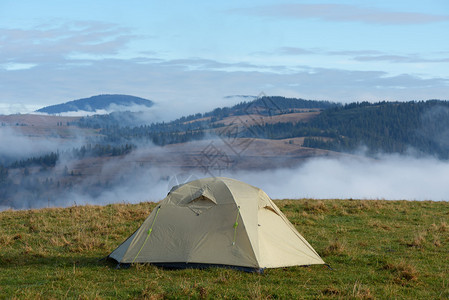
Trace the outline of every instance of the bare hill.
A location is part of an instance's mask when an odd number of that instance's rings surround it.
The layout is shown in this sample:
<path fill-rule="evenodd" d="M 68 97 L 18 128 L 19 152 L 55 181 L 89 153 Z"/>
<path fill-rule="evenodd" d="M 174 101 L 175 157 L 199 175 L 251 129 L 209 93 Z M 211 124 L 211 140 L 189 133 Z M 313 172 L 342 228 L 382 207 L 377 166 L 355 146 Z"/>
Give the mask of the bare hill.
<path fill-rule="evenodd" d="M 73 123 L 80 119 L 80 117 L 71 117 L 36 114 L 15 114 L 13 115 L 0 115 L 0 122 L 1 128 L 7 129 L 11 129 L 15 132 L 17 132 L 24 136 L 29 137 L 38 138 L 43 140 L 52 139 L 69 139 L 79 137 L 93 136 L 97 135 L 97 130 L 80 128 Z"/>
<path fill-rule="evenodd" d="M 36 111 L 38 112 L 50 114 L 57 114 L 69 112 L 75 112 L 79 111 L 94 112 L 100 110 L 113 110 L 112 106 L 121 107 L 129 107 L 137 105 L 138 106 L 150 107 L 154 104 L 150 100 L 138 97 L 126 95 L 99 95 L 75 100 L 60 104 L 45 107 Z"/>

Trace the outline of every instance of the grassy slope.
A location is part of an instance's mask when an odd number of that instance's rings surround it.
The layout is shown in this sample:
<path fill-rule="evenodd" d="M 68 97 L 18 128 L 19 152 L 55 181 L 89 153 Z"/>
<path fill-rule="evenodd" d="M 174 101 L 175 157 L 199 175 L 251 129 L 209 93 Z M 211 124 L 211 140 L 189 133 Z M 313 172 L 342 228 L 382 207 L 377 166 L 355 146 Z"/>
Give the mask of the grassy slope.
<path fill-rule="evenodd" d="M 311 244 L 335 270 L 329 270 L 323 266 L 299 267 L 266 270 L 264 276 L 223 269 L 166 271 L 152 266 L 137 265 L 128 269 L 115 269 L 112 263 L 98 261 L 117 246 L 138 227 L 155 205 L 151 203 L 132 205 L 117 204 L 103 207 L 91 206 L 23 211 L 6 211 L 0 213 L 0 298 L 117 298 L 177 298 L 181 297 L 204 298 L 370 298 L 449 298 L 449 267 L 447 263 L 449 252 L 449 202 L 370 201 L 348 200 L 328 200 L 320 201 L 303 199 L 276 201 L 276 203 Z"/>

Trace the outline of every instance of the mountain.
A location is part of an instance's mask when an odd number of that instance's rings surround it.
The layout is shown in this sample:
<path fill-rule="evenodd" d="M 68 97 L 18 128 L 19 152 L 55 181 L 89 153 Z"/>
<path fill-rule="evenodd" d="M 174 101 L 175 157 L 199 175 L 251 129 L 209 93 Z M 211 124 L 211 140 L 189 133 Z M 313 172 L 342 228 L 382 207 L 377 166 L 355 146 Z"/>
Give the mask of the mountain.
<path fill-rule="evenodd" d="M 139 106 L 151 107 L 154 103 L 150 100 L 138 97 L 128 95 L 112 94 L 107 94 L 103 95 L 99 95 L 81 99 L 75 100 L 60 104 L 44 107 L 36 111 L 49 114 L 55 114 L 81 111 L 94 112 L 98 110 L 109 110 L 112 105 L 124 107 Z"/>
<path fill-rule="evenodd" d="M 136 124 L 140 113 L 117 111 L 109 114 L 84 117 L 74 117 L 31 115 L 0 116 L 0 129 L 7 146 L 0 150 L 0 207 L 27 208 L 57 203 L 58 199 L 68 199 L 72 193 L 79 193 L 80 198 L 102 199 L 103 192 L 110 194 L 111 186 L 129 189 L 136 177 L 168 178 L 180 170 L 187 172 L 203 172 L 207 174 L 219 174 L 223 171 L 249 171 L 293 167 L 317 157 L 354 157 L 361 151 L 375 159 L 380 154 L 410 154 L 443 159 L 443 164 L 449 162 L 449 101 L 437 100 L 398 102 L 356 102 L 343 105 L 329 102 L 279 97 L 262 97 L 248 102 L 242 102 L 231 107 L 221 107 L 205 113 L 200 112 L 168 122 Z M 159 168 L 155 175 L 148 175 L 148 169 Z M 80 140 L 81 135 L 84 139 L 83 145 L 71 140 Z M 17 151 L 25 147 L 27 152 Z M 112 171 L 104 173 L 105 167 Z"/>
<path fill-rule="evenodd" d="M 440 100 L 397 102 L 379 102 L 375 103 L 359 102 L 341 105 L 324 101 L 316 101 L 279 97 L 264 97 L 248 102 L 243 102 L 232 107 L 217 108 L 210 112 L 191 115 L 169 122 L 124 127 L 111 115 L 94 116 L 80 119 L 73 123 L 80 127 L 98 129 L 106 141 L 116 144 L 127 143 L 133 140 L 142 140 L 149 139 L 153 144 L 161 145 L 181 143 L 202 139 L 209 135 L 238 139 L 253 138 L 275 140 L 303 138 L 302 147 L 350 153 L 366 147 L 367 154 L 386 153 L 405 153 L 412 151 L 427 155 L 432 155 L 442 159 L 449 159 L 449 102 Z"/>
<path fill-rule="evenodd" d="M 133 125 L 131 121 L 137 118 L 137 114 L 130 112 L 119 112 L 82 118 L 70 121 L 70 125 L 98 131 L 104 142 L 117 145 L 147 141 L 157 145 L 177 144 L 203 139 L 208 136 L 218 136 L 222 138 L 279 140 L 288 139 L 302 139 L 301 147 L 349 153 L 365 148 L 367 153 L 374 156 L 378 153 L 407 153 L 411 151 L 425 155 L 430 155 L 443 159 L 449 159 L 449 101 L 437 100 L 398 102 L 356 102 L 343 105 L 329 102 L 269 96 L 260 98 L 247 102 L 242 102 L 231 107 L 217 108 L 209 112 L 186 116 L 170 122 Z M 123 119 L 132 120 L 124 123 Z"/>
<path fill-rule="evenodd" d="M 210 126 L 214 127 L 213 123 L 227 122 L 230 118 L 234 122 L 243 120 L 249 116 L 250 122 L 246 121 L 246 125 L 254 123 L 255 116 L 267 117 L 270 121 L 283 122 L 276 116 L 294 115 L 293 120 L 306 114 L 315 114 L 320 111 L 330 108 L 338 107 L 339 104 L 327 101 L 306 100 L 295 98 L 288 98 L 277 96 L 264 97 L 241 102 L 231 107 L 218 107 L 211 111 L 203 113 L 199 112 L 193 115 L 184 116 L 178 119 L 168 122 L 149 124 L 146 123 L 157 131 L 165 132 L 176 131 L 182 132 L 188 130 L 196 130 Z M 135 126 L 139 127 L 143 124 L 132 125 L 130 121 L 139 119 L 139 113 L 129 112 L 114 112 L 114 113 L 84 117 L 75 123 L 78 127 L 87 128 L 128 127 L 132 128 Z"/>

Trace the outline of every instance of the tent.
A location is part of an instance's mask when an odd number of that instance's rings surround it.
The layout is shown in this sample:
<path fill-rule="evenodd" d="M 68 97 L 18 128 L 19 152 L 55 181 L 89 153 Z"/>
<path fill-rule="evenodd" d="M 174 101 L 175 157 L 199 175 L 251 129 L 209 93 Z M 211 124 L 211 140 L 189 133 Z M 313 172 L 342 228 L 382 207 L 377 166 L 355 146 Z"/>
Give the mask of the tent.
<path fill-rule="evenodd" d="M 259 272 L 264 269 L 300 265 L 325 264 L 323 260 L 312 247 L 298 232 L 264 191 L 258 188 L 237 180 L 221 177 L 211 177 L 192 181 L 172 188 L 165 199 L 161 201 L 137 230 L 108 256 L 121 264 L 142 263 L 149 263 L 160 266 L 176 268 L 193 267 L 224 266 Z"/>

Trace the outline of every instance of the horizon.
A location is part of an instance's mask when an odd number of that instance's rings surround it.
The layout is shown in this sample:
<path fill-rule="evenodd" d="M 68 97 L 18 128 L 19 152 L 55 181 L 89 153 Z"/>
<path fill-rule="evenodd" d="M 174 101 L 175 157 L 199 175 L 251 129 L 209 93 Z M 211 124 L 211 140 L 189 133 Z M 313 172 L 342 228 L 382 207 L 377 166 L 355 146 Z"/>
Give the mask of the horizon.
<path fill-rule="evenodd" d="M 143 98 L 137 95 L 115 94 L 104 94 L 93 95 L 77 99 L 70 100 L 65 102 L 57 103 L 46 106 L 42 106 L 33 111 L 18 112 L 9 114 L 10 113 L 2 113 L 0 104 L 0 115 L 6 116 L 9 115 L 41 115 L 67 117 L 87 116 L 109 114 L 115 112 L 133 112 L 137 113 L 142 112 L 148 112 L 156 109 L 160 112 L 161 108 L 156 108 L 161 104 L 151 99 Z M 135 97 L 152 102 L 152 106 L 137 105 L 131 106 L 133 107 L 116 105 L 109 109 L 99 109 L 91 111 L 81 110 L 57 113 L 49 113 L 38 111 L 43 109 L 55 106 L 58 106 L 82 100 L 98 97 L 99 96 L 124 96 Z M 178 118 L 199 113 L 206 113 L 211 111 L 216 108 L 232 107 L 241 103 L 250 102 L 258 99 L 261 96 L 249 95 L 229 95 L 222 98 L 227 99 L 235 98 L 236 101 L 226 106 L 217 103 L 218 106 L 206 111 L 196 111 L 195 113 L 187 114 L 183 114 L 180 111 L 175 114 L 168 114 L 167 117 L 159 118 L 155 120 L 147 120 L 153 123 L 161 121 L 171 121 Z M 332 101 L 325 99 L 307 99 L 292 97 L 287 97 L 280 95 L 265 95 L 262 97 L 279 97 L 286 98 L 309 101 L 328 102 L 339 105 L 366 102 L 373 104 L 385 102 L 416 102 L 439 101 L 445 102 L 449 101 L 448 99 L 415 99 L 404 101 L 398 101 L 378 100 L 372 101 L 366 100 L 362 101 L 344 102 Z M 248 98 L 252 98 L 249 101 Z"/>
<path fill-rule="evenodd" d="M 320 112 L 332 104 L 315 102 L 316 106 L 311 106 L 304 101 L 278 101 L 279 115 L 270 111 L 277 106 L 269 100 L 260 102 L 258 108 L 252 104 L 238 106 L 233 114 L 231 110 L 219 110 L 191 119 L 180 119 L 178 123 L 159 123 L 160 126 L 141 126 L 158 114 L 159 110 L 136 114 L 111 114 L 108 118 L 72 119 L 58 115 L 48 117 L 25 115 L 1 117 L 0 143 L 0 184 L 4 199 L 0 199 L 0 209 L 43 206 L 47 205 L 66 206 L 73 202 L 103 204 L 119 202 L 125 199 L 131 202 L 146 200 L 155 201 L 165 194 L 173 176 L 186 173 L 198 177 L 223 175 L 263 187 L 274 198 L 336 198 L 447 201 L 448 187 L 445 181 L 449 173 L 448 130 L 449 102 L 403 103 L 396 105 L 388 101 L 383 105 L 348 105 L 335 110 Z M 48 186 L 46 190 L 40 190 L 41 186 Z M 322 113 L 323 119 L 315 118 Z"/>
<path fill-rule="evenodd" d="M 128 94 L 151 100 L 174 112 L 187 114 L 235 104 L 229 95 L 257 95 L 262 92 L 268 95 L 323 100 L 341 103 L 360 101 L 402 101 L 436 99 L 445 99 L 449 93 L 449 43 L 444 37 L 449 28 L 449 4 L 438 1 L 394 1 L 338 1 L 334 0 L 318 3 L 310 1 L 291 1 L 280 4 L 272 0 L 217 3 L 200 2 L 194 5 L 180 1 L 168 4 L 131 1 L 120 3 L 82 1 L 75 3 L 20 1 L 3 1 L 0 5 L 0 79 L 3 87 L 0 93 L 0 113 L 5 114 L 30 112 L 42 107 L 100 94 Z"/>

